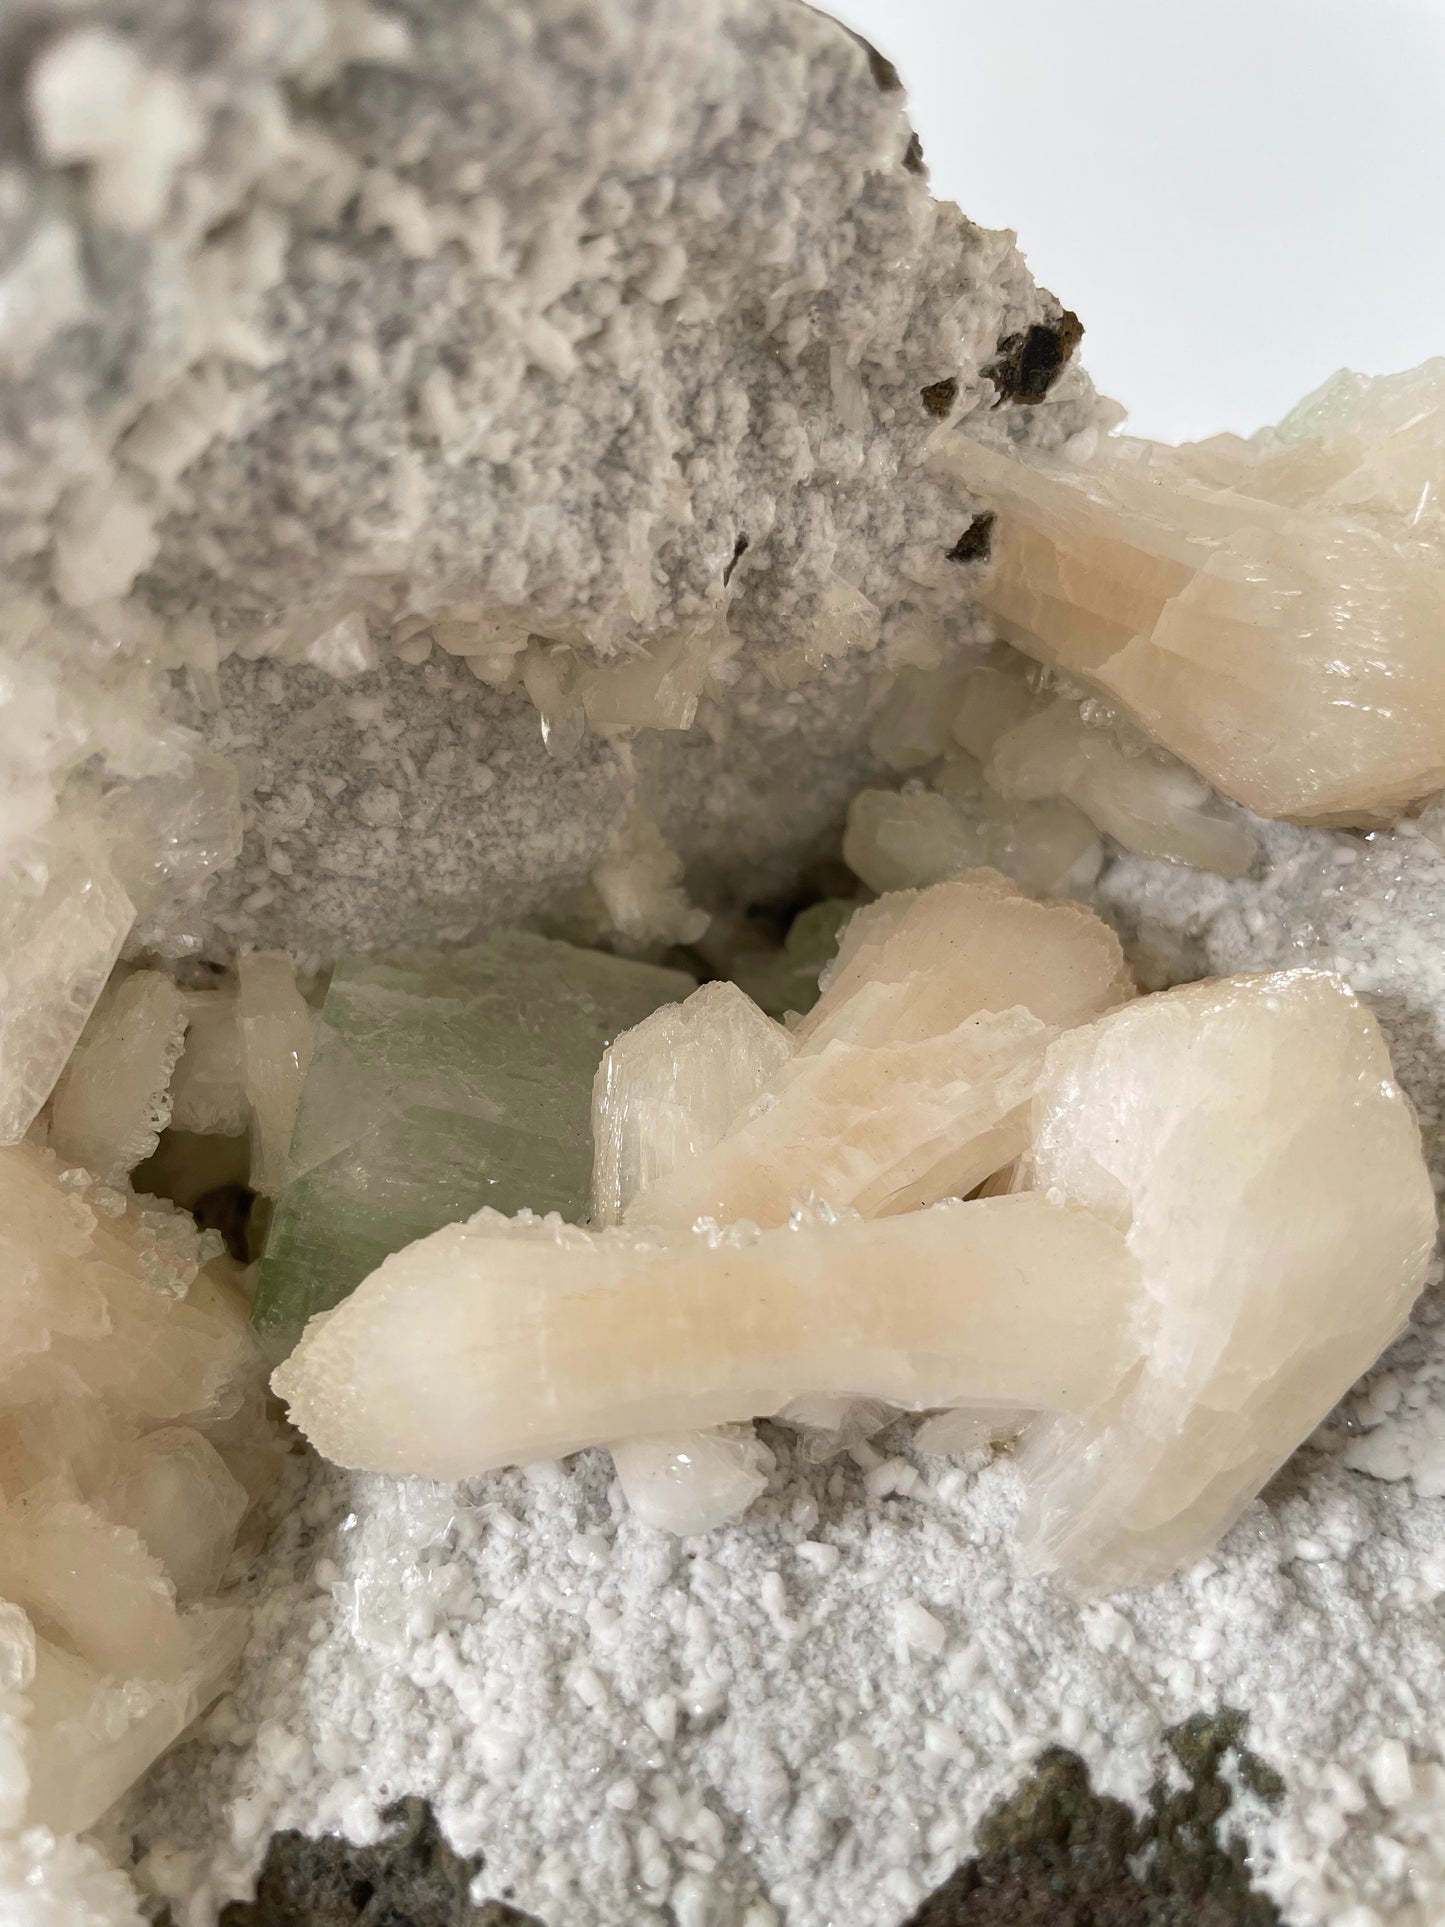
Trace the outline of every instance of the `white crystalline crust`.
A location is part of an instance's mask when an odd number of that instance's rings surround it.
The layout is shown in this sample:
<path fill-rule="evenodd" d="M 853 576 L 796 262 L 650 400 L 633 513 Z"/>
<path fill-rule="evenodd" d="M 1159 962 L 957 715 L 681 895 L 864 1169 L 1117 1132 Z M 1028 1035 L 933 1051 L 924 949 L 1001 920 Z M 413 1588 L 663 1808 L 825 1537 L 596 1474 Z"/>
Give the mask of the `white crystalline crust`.
<path fill-rule="evenodd" d="M 540 0 L 531 30 L 515 33 L 506 4 L 442 2 L 419 23 L 367 5 L 313 6 L 298 33 L 284 0 L 261 0 L 222 21 L 207 0 L 183 0 L 167 19 L 100 0 L 79 21 L 58 0 L 39 0 L 40 29 L 13 53 L 15 244 L 0 267 L 0 378 L 11 453 L 0 481 L 0 747 L 15 721 L 18 821 L 38 833 L 65 781 L 94 753 L 117 781 L 150 773 L 179 695 L 203 712 L 216 747 L 236 746 L 249 789 L 245 860 L 173 939 L 338 952 L 378 946 L 405 928 L 452 934 L 479 904 L 512 920 L 553 912 L 597 879 L 619 925 L 698 920 L 658 861 L 630 883 L 608 847 L 638 797 L 612 750 L 617 736 L 643 728 L 647 815 L 741 885 L 763 855 L 783 890 L 834 823 L 862 745 L 855 693 L 826 687 L 832 666 L 887 649 L 900 622 L 968 629 L 970 572 L 943 560 L 960 519 L 952 491 L 919 462 L 934 423 L 919 388 L 948 374 L 962 419 L 997 400 L 984 369 L 1000 336 L 1057 321 L 1060 304 L 1034 286 L 1012 240 L 933 200 L 912 155 L 901 91 L 832 20 L 777 0 L 739 0 L 665 19 L 639 0 L 595 0 L 600 31 L 577 38 L 568 0 Z M 1058 441 L 1106 415 L 1080 369 L 1069 367 L 1048 396 L 1014 412 L 1024 440 Z M 296 384 L 336 417 L 322 431 Z M 320 472 L 317 433 L 336 438 Z"/>
<path fill-rule="evenodd" d="M 999 634 L 1044 661 L 1081 676 L 1123 706 L 1148 733 L 1224 792 L 1262 814 L 1305 821 L 1367 824 L 1393 818 L 1445 783 L 1445 677 L 1437 644 L 1445 619 L 1445 544 L 1441 537 L 1440 476 L 1445 469 L 1445 359 L 1401 375 L 1369 381 L 1341 374 L 1275 428 L 1246 441 L 1230 435 L 1176 449 L 1123 440 L 1068 456 L 1025 459 L 952 433 L 939 441 L 932 460 L 997 513 L 982 603 Z"/>
<path fill-rule="evenodd" d="M 10 1927 L 145 1927 L 131 1882 L 103 1859 L 97 1849 L 85 1841 L 55 1835 L 46 1828 L 34 1827 L 0 1841 L 0 1915 Z"/>
<path fill-rule="evenodd" d="M 0 1260 L 7 1285 L 0 1311 L 0 1830 L 38 1823 L 62 1834 L 89 1827 L 215 1696 L 239 1654 L 246 1633 L 244 1613 L 214 1602 L 245 1514 L 274 1474 L 276 1462 L 242 1300 L 221 1261 L 210 1256 L 189 1219 L 156 1201 L 130 1198 L 28 1144 L 0 1148 Z"/>

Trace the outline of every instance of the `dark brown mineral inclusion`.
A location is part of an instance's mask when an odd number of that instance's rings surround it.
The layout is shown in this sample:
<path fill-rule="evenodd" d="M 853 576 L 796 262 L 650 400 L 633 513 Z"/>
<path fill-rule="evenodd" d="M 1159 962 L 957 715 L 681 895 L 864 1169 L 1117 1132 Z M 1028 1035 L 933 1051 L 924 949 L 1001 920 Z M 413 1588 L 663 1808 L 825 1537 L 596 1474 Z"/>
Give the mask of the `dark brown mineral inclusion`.
<path fill-rule="evenodd" d="M 997 344 L 996 357 L 982 372 L 995 384 L 1000 400 L 1030 404 L 1043 400 L 1084 335 L 1083 325 L 1075 313 L 1065 310 L 1055 323 L 1032 323 L 1026 330 L 1003 337 Z"/>

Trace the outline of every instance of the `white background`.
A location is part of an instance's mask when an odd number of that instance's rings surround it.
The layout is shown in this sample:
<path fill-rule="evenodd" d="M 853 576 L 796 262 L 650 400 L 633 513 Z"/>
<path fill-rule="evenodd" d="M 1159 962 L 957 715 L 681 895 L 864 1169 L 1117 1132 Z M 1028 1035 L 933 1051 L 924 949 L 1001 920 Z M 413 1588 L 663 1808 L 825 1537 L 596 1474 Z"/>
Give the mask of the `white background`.
<path fill-rule="evenodd" d="M 1445 352 L 1445 0 L 847 0 L 827 5 L 895 61 L 907 87 L 935 189 L 985 226 L 1015 228 L 1034 274 L 1085 321 L 1084 358 L 1099 387 L 1129 405 L 1133 431 L 1169 441 L 1271 422 L 1340 365 L 1384 373 Z"/>

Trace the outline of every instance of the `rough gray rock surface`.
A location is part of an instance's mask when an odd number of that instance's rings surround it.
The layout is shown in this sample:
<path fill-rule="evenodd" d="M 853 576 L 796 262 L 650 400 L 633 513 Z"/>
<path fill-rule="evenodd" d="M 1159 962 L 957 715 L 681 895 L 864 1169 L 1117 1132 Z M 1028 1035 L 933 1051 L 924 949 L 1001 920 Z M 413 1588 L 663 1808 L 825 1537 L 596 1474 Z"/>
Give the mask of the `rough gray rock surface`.
<path fill-rule="evenodd" d="M 7 92 L 25 102 L 5 176 L 11 347 L 5 382 L 4 560 L 13 571 L 64 575 L 56 545 L 97 480 L 134 493 L 156 525 L 140 591 L 160 609 L 287 620 L 362 576 L 406 571 L 424 593 L 467 593 L 528 611 L 537 629 L 608 652 L 713 606 L 741 535 L 750 546 L 730 615 L 742 631 L 771 639 L 806 624 L 835 569 L 884 610 L 898 600 L 908 564 L 925 573 L 967 520 L 946 488 L 912 469 L 933 417 L 919 390 L 953 378 L 959 415 L 995 396 L 982 377 L 1000 339 L 1060 312 L 1035 290 L 1008 236 L 979 231 L 904 164 L 910 138 L 895 77 L 833 23 L 792 0 L 714 0 L 708 5 L 420 0 L 373 13 L 357 4 L 113 0 L 80 16 L 68 5 L 30 10 L 6 32 Z M 75 164 L 54 94 L 103 33 L 113 65 L 139 64 L 134 97 L 155 116 L 158 91 L 184 129 L 169 142 L 142 119 L 127 132 L 162 179 L 149 207 L 112 192 L 106 154 Z M 23 297 L 58 260 L 75 269 L 71 305 L 28 333 Z M 1050 433 L 1088 416 L 1078 388 Z"/>
<path fill-rule="evenodd" d="M 445 928 L 551 906 L 577 885 L 634 802 L 659 815 L 713 896 L 785 889 L 856 786 L 869 673 L 913 636 L 970 634 L 967 561 L 950 560 L 972 508 L 919 465 L 942 421 L 1001 406 L 1014 435 L 1054 443 L 1100 418 L 1087 378 L 1065 362 L 1078 326 L 1034 286 L 1011 240 L 932 200 L 891 67 L 799 0 L 715 0 L 682 9 L 645 0 L 414 0 L 374 11 L 353 0 L 107 0 L 96 8 L 38 5 L 0 29 L 0 75 L 14 112 L 0 186 L 0 586 L 44 588 L 108 631 L 142 608 L 150 653 L 182 663 L 207 733 L 250 754 L 257 790 L 246 857 L 213 901 L 223 934 L 330 949 L 387 935 L 401 917 Z M 393 618 L 460 599 L 604 659 L 700 624 L 724 625 L 736 651 L 728 741 L 717 702 L 681 737 L 648 736 L 634 761 L 594 742 L 565 770 L 546 756 L 519 696 L 491 691 L 439 651 L 422 667 L 384 657 Z M 358 770 L 355 722 L 297 732 L 317 688 L 249 657 L 298 650 L 364 603 L 375 670 L 346 693 L 385 706 L 389 734 L 368 724 L 368 781 L 299 798 L 296 784 Z M 802 645 L 844 658 L 832 675 L 789 691 Z M 125 140 L 107 132 L 104 105 L 120 99 Z"/>

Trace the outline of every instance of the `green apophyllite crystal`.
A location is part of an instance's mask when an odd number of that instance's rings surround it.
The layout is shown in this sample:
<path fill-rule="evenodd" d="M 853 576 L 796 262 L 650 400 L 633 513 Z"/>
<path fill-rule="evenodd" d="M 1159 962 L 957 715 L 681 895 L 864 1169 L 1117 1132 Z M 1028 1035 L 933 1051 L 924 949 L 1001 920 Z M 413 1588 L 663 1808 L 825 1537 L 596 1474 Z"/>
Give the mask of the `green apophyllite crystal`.
<path fill-rule="evenodd" d="M 339 965 L 328 991 L 259 1279 L 253 1317 L 263 1344 L 277 1357 L 289 1350 L 309 1316 L 337 1305 L 390 1252 L 488 1205 L 510 1215 L 525 1207 L 579 1221 L 586 1214 L 591 1168 L 590 1107 L 593 1075 L 605 1044 L 663 1004 L 684 998 L 695 986 L 684 974 L 515 931 L 468 948 L 408 955 L 405 961 L 360 957 Z"/>

